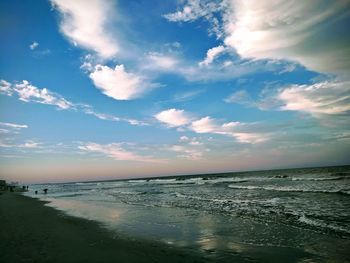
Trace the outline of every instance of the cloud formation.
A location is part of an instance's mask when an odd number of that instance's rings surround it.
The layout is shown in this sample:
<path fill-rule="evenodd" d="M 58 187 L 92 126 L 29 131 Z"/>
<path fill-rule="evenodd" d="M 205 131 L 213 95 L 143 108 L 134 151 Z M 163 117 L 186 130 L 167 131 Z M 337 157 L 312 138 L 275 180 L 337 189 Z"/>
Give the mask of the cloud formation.
<path fill-rule="evenodd" d="M 27 81 L 23 79 L 22 83 L 18 83 L 11 86 L 9 88 L 18 95 L 19 99 L 25 102 L 32 102 L 56 106 L 57 108 L 65 110 L 74 107 L 72 103 L 68 101 L 61 96 L 46 89 L 47 88 L 40 89 L 32 85 Z"/>
<path fill-rule="evenodd" d="M 26 102 L 37 103 L 55 106 L 61 110 L 73 110 L 81 112 L 95 117 L 102 120 L 115 121 L 123 121 L 127 122 L 132 125 L 144 126 L 149 124 L 148 123 L 141 121 L 133 119 L 118 117 L 113 115 L 102 113 L 95 111 L 93 107 L 89 105 L 85 104 L 78 103 L 74 103 L 67 100 L 60 95 L 49 90 L 45 88 L 41 89 L 31 85 L 26 79 L 19 83 L 12 84 L 4 80 L 0 80 L 0 93 L 8 96 L 12 96 L 14 94 L 18 95 L 19 100 Z"/>
<path fill-rule="evenodd" d="M 40 143 L 30 140 L 26 141 L 25 143 L 18 145 L 18 147 L 23 148 L 27 148 L 32 149 L 41 148 L 41 143 Z"/>
<path fill-rule="evenodd" d="M 159 70 L 163 71 L 174 70 L 174 68 L 179 62 L 176 57 L 168 54 L 165 54 L 157 52 L 150 52 L 146 57 L 146 63 L 143 63 L 142 67 L 145 69 L 150 69 Z"/>
<path fill-rule="evenodd" d="M 288 1 L 282 0 L 234 0 L 210 1 L 188 0 L 183 2 L 183 7 L 176 12 L 164 15 L 167 20 L 173 22 L 191 22 L 197 19 L 206 19 L 209 23 L 209 32 L 215 34 L 218 39 L 222 39 L 224 48 L 232 48 L 244 59 L 292 60 L 297 62 L 311 70 L 324 73 L 331 73 L 347 75 L 350 69 L 350 60 L 346 58 L 350 57 L 350 38 L 347 27 L 350 22 L 350 16 L 348 11 L 350 7 L 350 2 L 342 0 L 329 1 L 325 0 L 312 0 L 301 3 L 297 0 Z"/>
<path fill-rule="evenodd" d="M 168 109 L 158 113 L 155 115 L 154 116 L 157 120 L 161 122 L 166 124 L 169 127 L 177 127 L 185 125 L 191 122 L 191 116 L 183 110 L 172 109 Z"/>
<path fill-rule="evenodd" d="M 193 122 L 189 128 L 193 131 L 200 134 L 207 133 L 224 135 L 229 136 L 235 138 L 236 141 L 240 143 L 247 143 L 252 144 L 261 143 L 266 141 L 270 139 L 269 134 L 265 133 L 258 133 L 245 128 L 246 124 L 238 122 L 229 122 L 220 124 L 214 119 L 208 116 L 207 116 Z"/>
<path fill-rule="evenodd" d="M 55 8 L 59 11 L 62 17 L 60 27 L 61 32 L 75 45 L 94 51 L 103 58 L 110 58 L 117 54 L 118 50 L 118 45 L 112 36 L 112 32 L 108 32 L 108 26 L 107 22 L 112 18 L 111 10 L 113 10 L 112 1 L 94 0 L 85 1 L 81 0 L 69 1 L 71 0 L 51 0 L 51 2 Z"/>
<path fill-rule="evenodd" d="M 153 86 L 141 77 L 135 74 L 126 72 L 124 66 L 125 65 L 117 65 L 114 69 L 109 67 L 98 64 L 94 69 L 89 75 L 93 82 L 95 86 L 99 88 L 102 92 L 104 94 L 114 99 L 119 100 L 128 100 L 136 98 L 152 87 Z"/>
<path fill-rule="evenodd" d="M 335 115 L 346 115 L 350 110 L 350 81 L 332 80 L 327 80 L 310 84 L 295 84 L 272 88 L 262 90 L 257 99 L 253 99 L 246 90 L 238 90 L 223 100 L 228 103 L 235 103 L 245 105 L 249 107 L 255 107 L 261 110 L 298 111 L 308 113 L 317 118 Z"/>
<path fill-rule="evenodd" d="M 177 157 L 193 161 L 202 159 L 203 155 L 202 151 L 198 150 L 200 149 L 191 148 L 187 146 L 181 145 L 174 145 L 170 147 L 170 150 L 176 152 L 181 153 L 177 155 Z"/>
<path fill-rule="evenodd" d="M 19 130 L 21 129 L 28 128 L 28 125 L 17 124 L 13 123 L 0 122 L 0 126 L 1 126 L 13 129 Z"/>
<path fill-rule="evenodd" d="M 186 4 L 185 4 L 183 8 L 173 13 L 165 14 L 163 17 L 172 22 L 189 22 L 197 19 L 201 17 L 206 17 L 207 19 L 212 18 L 212 13 L 216 11 L 220 10 L 221 6 L 219 2 L 215 2 L 206 0 L 188 0 Z"/>
<path fill-rule="evenodd" d="M 326 81 L 308 85 L 293 85 L 280 89 L 276 97 L 283 105 L 279 108 L 282 110 L 301 111 L 309 113 L 316 116 L 322 115 L 347 114 L 350 110 L 350 82 Z"/>
<path fill-rule="evenodd" d="M 245 90 L 237 90 L 226 98 L 224 100 L 225 102 L 230 103 L 247 104 L 249 105 L 252 104 L 252 100 L 249 95 L 247 91 Z"/>
<path fill-rule="evenodd" d="M 235 138 L 236 141 L 242 143 L 250 143 L 252 144 L 264 142 L 270 139 L 270 135 L 267 133 L 258 133 L 249 129 L 249 125 L 239 122 L 228 122 L 220 124 L 217 120 L 208 116 L 198 119 L 194 120 L 191 114 L 188 113 L 183 110 L 173 109 L 169 109 L 159 113 L 154 116 L 158 121 L 166 124 L 168 128 L 172 128 L 176 127 L 179 129 L 184 130 L 186 129 L 194 132 L 200 134 L 218 134 L 227 136 Z M 182 141 L 186 141 L 186 137 L 181 137 Z"/>
<path fill-rule="evenodd" d="M 39 45 L 39 43 L 34 41 L 32 44 L 30 44 L 29 48 L 32 50 L 36 49 Z"/>
<path fill-rule="evenodd" d="M 219 55 L 225 51 L 225 47 L 221 45 L 212 48 L 207 51 L 206 58 L 198 64 L 200 65 L 198 66 L 207 66 L 213 62 L 215 58 L 219 56 Z"/>
<path fill-rule="evenodd" d="M 332 1 L 322 0 L 314 0 L 303 2 L 298 1 L 268 0 L 264 1 L 256 0 L 247 1 L 243 0 L 229 0 L 229 7 L 224 15 L 225 25 L 225 44 L 235 49 L 240 56 L 244 58 L 263 59 L 286 59 L 296 61 L 312 70 L 320 72 L 325 72 L 342 73 L 349 72 L 350 66 L 350 60 L 348 58 L 350 54 L 350 38 L 345 25 L 347 25 L 350 19 L 348 11 L 350 7 L 350 2 L 341 0 Z"/>
<path fill-rule="evenodd" d="M 94 143 L 87 143 L 77 147 L 81 150 L 88 152 L 102 153 L 115 160 L 122 161 L 127 161 L 146 162 L 157 163 L 162 162 L 162 160 L 158 160 L 148 156 L 142 156 L 135 153 L 127 150 L 123 148 L 123 144 L 121 143 L 102 144 Z"/>

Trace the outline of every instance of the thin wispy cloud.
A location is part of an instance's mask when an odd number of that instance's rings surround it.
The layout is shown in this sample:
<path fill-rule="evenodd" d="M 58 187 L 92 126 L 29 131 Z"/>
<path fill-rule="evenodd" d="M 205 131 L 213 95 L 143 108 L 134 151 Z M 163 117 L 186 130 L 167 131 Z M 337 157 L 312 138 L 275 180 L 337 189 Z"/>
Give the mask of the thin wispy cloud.
<path fill-rule="evenodd" d="M 63 98 L 63 97 L 48 90 L 46 88 L 40 89 L 32 85 L 27 81 L 23 79 L 22 83 L 14 84 L 13 89 L 13 91 L 17 93 L 19 100 L 21 100 L 25 102 L 31 102 L 50 105 L 56 106 L 59 109 L 66 110 L 74 107 L 74 105 L 70 102 Z"/>
<path fill-rule="evenodd" d="M 327 81 L 308 85 L 290 85 L 278 91 L 277 98 L 284 104 L 279 108 L 282 110 L 301 111 L 309 113 L 316 116 L 319 115 L 347 114 L 350 110 L 350 82 Z"/>
<path fill-rule="evenodd" d="M 350 110 L 350 81 L 330 80 L 311 84 L 293 85 L 287 85 L 270 90 L 267 94 L 263 89 L 258 99 L 253 99 L 246 90 L 239 90 L 235 92 L 228 97 L 224 99 L 225 102 L 245 105 L 249 107 L 255 107 L 264 110 L 295 111 L 304 112 L 318 118 L 328 118 L 332 115 L 346 115 Z"/>
<path fill-rule="evenodd" d="M 147 70 L 168 71 L 176 71 L 176 68 L 180 62 L 178 58 L 176 56 L 169 54 L 165 54 L 158 52 L 151 52 L 146 55 L 145 60 L 142 61 L 141 67 L 143 70 Z"/>
<path fill-rule="evenodd" d="M 175 102 L 181 102 L 190 101 L 194 99 L 200 95 L 201 94 L 205 92 L 205 90 L 203 89 L 196 89 L 198 90 L 194 90 L 183 92 L 181 92 L 174 94 L 171 100 Z"/>
<path fill-rule="evenodd" d="M 170 150 L 178 153 L 177 156 L 177 157 L 182 158 L 193 161 L 195 161 L 199 160 L 203 158 L 203 154 L 200 150 L 188 147 L 181 145 L 174 145 L 170 147 Z"/>
<path fill-rule="evenodd" d="M 10 123 L 4 122 L 0 122 L 0 126 L 10 128 L 16 129 L 17 130 L 24 129 L 28 128 L 28 125 L 22 124 Z"/>
<path fill-rule="evenodd" d="M 133 152 L 124 148 L 123 143 L 97 144 L 99 143 L 86 143 L 77 147 L 79 148 L 79 149 L 86 152 L 99 153 L 103 154 L 115 160 L 120 161 L 146 162 L 155 163 L 163 163 L 164 161 L 165 160 L 156 159 L 149 156 L 143 156 Z"/>
<path fill-rule="evenodd" d="M 95 117 L 102 120 L 113 121 L 122 121 L 127 122 L 132 125 L 144 126 L 149 124 L 145 122 L 140 120 L 126 118 L 98 112 L 91 106 L 86 104 L 78 103 L 74 103 L 69 101 L 60 95 L 49 90 L 45 88 L 41 89 L 32 85 L 28 81 L 24 80 L 20 83 L 16 83 L 12 84 L 4 80 L 0 80 L 1 85 L 0 94 L 11 96 L 15 93 L 18 97 L 18 99 L 24 102 L 44 104 L 54 106 L 60 110 L 69 110 L 78 111 Z"/>
<path fill-rule="evenodd" d="M 25 143 L 19 145 L 18 147 L 23 148 L 28 148 L 32 149 L 41 148 L 41 146 L 42 148 L 41 143 L 35 141 L 29 140 L 30 141 L 26 141 Z"/>

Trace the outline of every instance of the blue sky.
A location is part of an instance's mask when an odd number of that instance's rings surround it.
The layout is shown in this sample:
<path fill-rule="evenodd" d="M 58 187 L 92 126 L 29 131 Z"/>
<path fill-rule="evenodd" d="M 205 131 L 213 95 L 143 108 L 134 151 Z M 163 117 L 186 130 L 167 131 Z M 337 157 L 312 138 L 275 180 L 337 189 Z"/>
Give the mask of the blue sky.
<path fill-rule="evenodd" d="M 302 3 L 298 1 L 219 0 L 215 1 L 197 0 L 159 1 L 42 0 L 38 1 L 0 1 L 1 57 L 0 70 L 0 176 L 6 179 L 27 182 L 73 181 L 166 175 L 349 164 L 350 136 L 349 126 L 350 96 L 349 70 L 350 66 L 349 2 L 313 0 Z"/>

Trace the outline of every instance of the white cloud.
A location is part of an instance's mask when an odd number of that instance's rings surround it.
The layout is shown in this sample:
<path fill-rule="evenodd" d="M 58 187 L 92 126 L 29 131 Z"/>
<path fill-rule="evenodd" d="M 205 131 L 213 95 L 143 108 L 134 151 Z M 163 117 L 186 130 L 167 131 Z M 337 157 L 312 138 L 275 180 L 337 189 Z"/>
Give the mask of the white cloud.
<path fill-rule="evenodd" d="M 104 58 L 112 58 L 118 51 L 118 45 L 112 35 L 114 33 L 109 31 L 107 22 L 116 15 L 111 13 L 113 9 L 113 5 L 112 1 L 94 0 L 85 1 L 83 0 L 51 0 L 55 8 L 61 13 L 62 17 L 60 28 L 62 32 L 74 45 L 78 45 L 86 49 L 93 50 L 100 56 Z"/>
<path fill-rule="evenodd" d="M 182 136 L 179 138 L 179 142 L 184 143 L 188 143 L 189 145 L 196 146 L 202 145 L 204 144 L 200 141 L 199 141 L 197 137 L 194 137 L 190 138 L 186 136 Z"/>
<path fill-rule="evenodd" d="M 255 144 L 264 142 L 270 139 L 268 135 L 259 133 L 244 133 L 234 132 L 236 133 L 232 133 L 232 134 L 236 139 L 239 142 L 244 143 Z"/>
<path fill-rule="evenodd" d="M 188 114 L 183 110 L 171 109 L 169 109 L 158 113 L 155 115 L 154 116 L 157 120 L 164 123 L 169 127 L 177 127 L 185 125 L 191 122 L 191 116 Z"/>
<path fill-rule="evenodd" d="M 204 19 L 209 22 L 209 34 L 215 34 L 218 39 L 222 39 L 227 48 L 231 47 L 244 59 L 250 59 L 254 61 L 261 59 L 276 60 L 287 60 L 297 62 L 314 71 L 320 72 L 341 74 L 347 78 L 350 67 L 350 62 L 348 58 L 350 53 L 350 38 L 347 27 L 350 22 L 350 16 L 348 11 L 350 7 L 350 1 L 338 0 L 331 1 L 325 0 L 313 0 L 302 2 L 295 0 L 288 1 L 282 0 L 224 0 L 215 2 L 204 0 L 186 0 L 181 2 L 183 7 L 174 12 L 164 16 L 168 21 L 177 22 L 191 22 L 197 19 Z M 288 72 L 296 68 L 291 65 L 283 68 L 280 73 Z"/>
<path fill-rule="evenodd" d="M 176 69 L 174 68 L 178 63 L 179 62 L 174 56 L 166 55 L 161 53 L 155 52 L 150 52 L 146 57 L 147 62 L 143 63 L 142 67 L 146 69 L 168 70 L 170 70 L 174 71 Z"/>
<path fill-rule="evenodd" d="M 244 123 L 236 122 L 228 122 L 220 124 L 217 120 L 208 116 L 198 119 L 193 121 L 193 117 L 187 113 L 183 110 L 169 109 L 170 110 L 163 111 L 155 115 L 155 118 L 161 122 L 166 123 L 169 128 L 177 127 L 184 128 L 180 131 L 190 130 L 196 133 L 201 134 L 216 134 L 223 135 L 235 138 L 237 142 L 244 143 L 253 143 L 251 144 L 260 143 L 266 141 L 270 139 L 270 135 L 267 133 L 258 133 L 249 129 L 248 125 Z M 188 142 L 189 145 L 201 145 L 201 143 L 196 140 L 192 140 L 186 136 L 180 137 L 180 142 Z"/>
<path fill-rule="evenodd" d="M 197 133 L 216 133 L 219 131 L 220 127 L 216 124 L 214 119 L 213 119 L 208 116 L 207 116 L 192 122 L 191 127 L 191 129 Z"/>
<path fill-rule="evenodd" d="M 328 80 L 311 84 L 298 85 L 297 84 L 280 87 L 268 87 L 268 86 L 261 91 L 258 98 L 254 99 L 249 95 L 247 91 L 243 90 L 236 91 L 224 100 L 225 102 L 242 104 L 251 107 L 255 107 L 261 110 L 270 110 L 299 111 L 308 113 L 316 117 L 323 117 L 321 118 L 331 115 L 347 114 L 350 110 L 350 81 L 332 80 Z"/>
<path fill-rule="evenodd" d="M 36 142 L 32 140 L 29 140 L 23 143 L 19 144 L 16 144 L 12 143 L 8 138 L 2 141 L 0 139 L 0 147 L 5 148 L 9 148 L 13 149 L 17 148 L 26 149 L 35 149 L 42 148 L 42 143 Z"/>
<path fill-rule="evenodd" d="M 189 137 L 185 136 L 181 136 L 179 140 L 182 142 L 187 141 L 191 140 L 190 139 Z"/>
<path fill-rule="evenodd" d="M 26 142 L 25 143 L 18 146 L 18 147 L 23 148 L 41 148 L 41 143 L 40 143 L 33 141 L 30 140 Z"/>
<path fill-rule="evenodd" d="M 147 122 L 133 119 L 120 119 L 125 121 L 132 125 L 141 126 L 147 126 L 150 124 L 148 123 Z"/>
<path fill-rule="evenodd" d="M 0 80 L 0 93 L 2 93 L 9 96 L 12 96 L 13 92 L 13 91 L 11 87 L 11 83 L 8 82 L 4 80 Z"/>
<path fill-rule="evenodd" d="M 197 90 L 192 90 L 184 92 L 177 93 L 173 96 L 172 100 L 176 102 L 180 102 L 189 101 L 193 99 L 197 96 L 205 91 L 204 89 L 199 89 Z"/>
<path fill-rule="evenodd" d="M 12 148 L 15 146 L 13 144 L 9 144 L 9 143 L 1 139 L 0 140 L 0 148 Z"/>
<path fill-rule="evenodd" d="M 0 122 L 0 126 L 4 126 L 10 128 L 16 129 L 17 130 L 21 129 L 28 128 L 28 125 L 24 125 L 20 124 L 10 123 Z"/>
<path fill-rule="evenodd" d="M 246 124 L 238 122 L 229 122 L 221 124 L 218 124 L 217 120 L 216 120 L 208 116 L 192 122 L 191 126 L 189 128 L 193 131 L 200 134 L 205 133 L 218 134 L 233 137 L 237 142 L 254 144 L 263 142 L 269 140 L 269 135 L 264 133 L 258 133 L 250 131 L 244 128 Z"/>
<path fill-rule="evenodd" d="M 224 100 L 225 102 L 230 103 L 234 103 L 245 104 L 251 100 L 249 95 L 246 90 L 239 90 L 237 91 L 236 91 L 226 98 Z"/>
<path fill-rule="evenodd" d="M 44 104 L 52 105 L 56 106 L 60 109 L 68 109 L 73 107 L 73 104 L 62 97 L 61 96 L 50 91 L 45 88 L 44 89 L 40 89 L 32 85 L 27 81 L 23 79 L 22 83 L 16 84 L 14 85 L 13 90 L 13 91 L 17 92 L 18 95 L 20 100 L 27 102 L 34 102 Z"/>
<path fill-rule="evenodd" d="M 160 160 L 154 159 L 148 156 L 142 156 L 135 153 L 127 150 L 123 148 L 123 144 L 121 143 L 102 144 L 92 143 L 87 143 L 78 147 L 79 149 L 84 151 L 89 152 L 101 153 L 106 155 L 115 160 L 124 161 L 131 161 L 146 162 L 159 163 L 164 161 Z"/>
<path fill-rule="evenodd" d="M 203 159 L 203 153 L 208 151 L 210 150 L 204 147 L 204 143 L 199 140 L 202 138 L 182 136 L 179 139 L 179 144 L 174 145 L 170 145 L 167 149 L 171 151 L 176 152 L 178 153 L 177 157 L 193 161 Z"/>
<path fill-rule="evenodd" d="M 117 100 L 128 100 L 133 99 L 138 97 L 153 86 L 140 76 L 125 71 L 124 65 L 117 65 L 114 69 L 99 64 L 95 66 L 95 71 L 91 72 L 89 76 L 93 81 L 94 85 L 100 89 L 104 94 Z"/>
<path fill-rule="evenodd" d="M 229 6 L 224 16 L 226 37 L 225 44 L 234 48 L 242 58 L 265 59 L 285 59 L 297 61 L 308 68 L 320 72 L 324 72 L 347 73 L 350 67 L 350 63 L 349 59 L 343 59 L 349 57 L 350 49 L 350 38 L 345 25 L 349 22 L 349 13 L 345 10 L 349 10 L 350 6 L 349 2 L 340 0 L 335 1 L 319 0 L 317 1 L 313 0 L 301 2 L 297 0 L 291 1 L 277 0 L 253 0 L 249 1 L 241 0 L 229 0 Z"/>
<path fill-rule="evenodd" d="M 176 156 L 178 157 L 190 160 L 198 160 L 202 159 L 203 155 L 203 153 L 198 149 L 191 148 L 181 145 L 174 145 L 169 149 L 172 151 L 181 153 L 180 154 Z"/>
<path fill-rule="evenodd" d="M 95 111 L 93 107 L 89 105 L 85 104 L 77 103 L 73 103 L 67 100 L 60 95 L 56 93 L 52 92 L 45 88 L 44 89 L 40 89 L 32 85 L 27 81 L 23 79 L 22 83 L 16 84 L 12 84 L 4 80 L 1 80 L 0 83 L 1 84 L 0 88 L 4 86 L 3 93 L 8 96 L 12 96 L 12 94 L 17 94 L 20 100 L 26 102 L 31 102 L 50 105 L 56 106 L 59 110 L 75 110 L 95 117 L 102 120 L 115 121 L 122 121 L 127 122 L 132 125 L 144 126 L 149 124 L 145 122 L 138 120 L 120 117 Z"/>
<path fill-rule="evenodd" d="M 172 22 L 187 22 L 195 20 L 201 17 L 206 17 L 211 16 L 212 13 L 219 10 L 220 8 L 220 4 L 209 1 L 197 0 L 188 0 L 186 4 L 182 9 L 175 12 L 164 15 L 164 17 L 168 20 Z"/>
<path fill-rule="evenodd" d="M 303 111 L 316 116 L 327 114 L 329 115 L 334 114 L 344 114 L 350 111 L 350 82 L 325 81 L 309 85 L 294 85 L 283 88 L 279 90 L 276 96 L 277 99 L 284 105 L 279 108 L 282 110 Z"/>
<path fill-rule="evenodd" d="M 163 17 L 172 22 L 191 22 L 197 19 L 202 18 L 209 22 L 210 28 L 209 26 L 208 31 L 209 35 L 215 35 L 218 39 L 222 37 L 222 32 L 223 32 L 220 20 L 215 14 L 225 9 L 225 1 L 199 0 L 189 0 L 185 1 L 178 1 L 182 3 L 185 3 L 182 9 L 178 9 L 176 12 L 163 15 Z"/>
<path fill-rule="evenodd" d="M 30 44 L 29 48 L 32 50 L 36 49 L 39 45 L 40 44 L 34 41 L 32 44 Z"/>
<path fill-rule="evenodd" d="M 113 121 L 117 122 L 122 121 L 129 123 L 130 125 L 141 126 L 145 126 L 149 125 L 149 124 L 143 121 L 133 119 L 123 118 L 116 116 L 108 114 L 96 112 L 90 105 L 81 105 L 81 108 L 84 113 L 94 116 L 99 119 L 104 120 Z"/>
<path fill-rule="evenodd" d="M 83 112 L 89 115 L 95 116 L 97 118 L 103 120 L 116 121 L 120 121 L 120 118 L 116 116 L 111 115 L 97 112 L 89 105 L 81 105 L 81 110 L 82 108 Z"/>
<path fill-rule="evenodd" d="M 217 57 L 225 51 L 225 47 L 221 45 L 220 46 L 214 47 L 208 50 L 207 53 L 206 58 L 198 64 L 200 65 L 198 66 L 207 66 L 211 64 L 215 59 Z"/>

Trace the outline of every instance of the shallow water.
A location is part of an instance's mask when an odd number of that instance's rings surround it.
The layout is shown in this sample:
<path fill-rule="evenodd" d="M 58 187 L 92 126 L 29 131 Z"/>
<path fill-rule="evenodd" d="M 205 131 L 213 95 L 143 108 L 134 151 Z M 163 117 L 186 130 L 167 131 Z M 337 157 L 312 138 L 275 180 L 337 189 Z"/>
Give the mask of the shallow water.
<path fill-rule="evenodd" d="M 345 262 L 350 256 L 347 250 L 350 244 L 350 167 L 299 169 L 194 176 L 135 180 L 38 185 L 31 186 L 31 190 L 28 194 L 33 196 L 33 191 L 48 188 L 48 195 L 40 194 L 36 197 L 50 201 L 50 205 L 73 215 L 99 221 L 114 230 L 132 236 L 163 241 L 178 246 L 190 246 L 204 251 L 214 257 L 228 258 L 239 255 L 258 257 L 257 252 L 259 247 L 271 247 L 277 254 L 285 248 L 300 250 L 304 253 L 297 260 L 289 255 L 290 262 L 298 262 L 302 260 Z M 265 250 L 259 254 L 269 253 Z"/>

